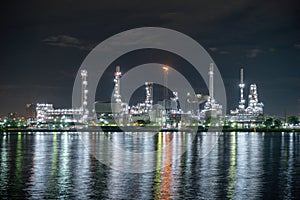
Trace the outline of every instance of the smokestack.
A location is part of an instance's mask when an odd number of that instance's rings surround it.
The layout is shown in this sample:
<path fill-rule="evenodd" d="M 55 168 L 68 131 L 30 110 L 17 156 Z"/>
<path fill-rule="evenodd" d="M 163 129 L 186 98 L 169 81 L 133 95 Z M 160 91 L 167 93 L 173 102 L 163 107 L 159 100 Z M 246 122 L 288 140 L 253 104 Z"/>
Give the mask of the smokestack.
<path fill-rule="evenodd" d="M 244 74 L 243 76 L 244 73 L 243 68 L 241 68 L 240 73 L 241 84 L 243 84 L 244 76 L 243 78 Z"/>
<path fill-rule="evenodd" d="M 120 70 L 120 66 L 117 66 L 116 69 L 116 71 L 114 75 L 114 81 L 115 85 L 114 90 L 114 98 L 117 103 L 121 103 L 122 101 L 121 102 L 120 86 L 120 79 L 122 75 L 121 71 Z"/>
<path fill-rule="evenodd" d="M 87 70 L 83 69 L 85 70 L 81 70 L 82 84 L 82 107 L 81 105 L 82 109 L 82 121 L 85 122 L 86 122 L 88 116 L 87 101 L 87 92 L 88 94 L 87 86 L 88 82 L 87 81 Z"/>
<path fill-rule="evenodd" d="M 145 82 L 146 90 L 146 98 L 145 103 L 146 107 L 148 110 L 152 108 L 153 102 L 153 82 Z"/>
<path fill-rule="evenodd" d="M 244 110 L 245 106 L 245 101 L 243 95 L 243 91 L 245 86 L 244 83 L 244 72 L 243 68 L 241 68 L 240 73 L 240 85 L 239 83 L 240 91 L 240 101 L 239 106 L 240 110 Z"/>
<path fill-rule="evenodd" d="M 213 91 L 214 93 L 213 89 L 214 91 L 213 80 L 214 68 L 214 64 L 212 63 L 210 63 L 209 71 L 208 75 L 209 73 L 209 94 L 212 100 L 213 98 L 214 100 L 214 95 Z"/>

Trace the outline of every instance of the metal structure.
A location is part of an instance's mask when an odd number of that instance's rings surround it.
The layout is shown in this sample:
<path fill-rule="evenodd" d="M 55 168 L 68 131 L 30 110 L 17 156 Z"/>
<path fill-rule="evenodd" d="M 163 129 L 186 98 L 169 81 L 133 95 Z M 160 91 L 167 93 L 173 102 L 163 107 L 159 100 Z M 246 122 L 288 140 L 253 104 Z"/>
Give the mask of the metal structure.
<path fill-rule="evenodd" d="M 146 97 L 145 102 L 145 109 L 149 110 L 148 111 L 152 109 L 153 101 L 153 82 L 145 82 Z"/>
<path fill-rule="evenodd" d="M 258 97 L 257 88 L 256 84 L 251 84 L 250 86 L 250 90 L 248 100 L 248 107 L 246 108 L 246 112 L 250 114 L 256 115 L 263 114 L 263 103 L 259 102 L 258 101 Z"/>
<path fill-rule="evenodd" d="M 122 103 L 120 91 L 120 79 L 122 75 L 121 70 L 120 72 L 120 68 L 118 65 L 116 68 L 116 71 L 114 75 L 114 84 L 115 82 L 114 91 L 114 101 L 117 103 Z"/>
<path fill-rule="evenodd" d="M 239 108 L 240 112 L 244 112 L 245 108 L 245 104 L 244 93 L 244 86 L 245 88 L 244 79 L 244 73 L 243 68 L 241 68 L 240 73 L 240 85 L 239 83 L 240 91 L 240 97 Z"/>
<path fill-rule="evenodd" d="M 87 78 L 88 74 L 87 76 L 87 70 L 81 70 L 82 84 L 82 107 L 81 105 L 82 111 L 82 117 L 81 121 L 84 123 L 88 122 L 87 121 L 88 116 L 89 112 L 87 108 L 87 92 L 88 94 L 87 85 L 88 85 Z"/>
<path fill-rule="evenodd" d="M 166 127 L 170 126 L 178 127 L 182 122 L 187 124 L 191 123 L 196 124 L 200 121 L 204 121 L 212 126 L 218 126 L 218 122 L 222 120 L 222 105 L 218 104 L 214 96 L 214 64 L 210 62 L 208 73 L 208 84 L 209 95 L 195 94 L 187 93 L 186 105 L 186 109 L 181 109 L 179 102 L 179 97 L 177 92 L 173 92 L 172 97 L 168 97 L 167 78 L 169 70 L 169 66 L 163 66 L 164 78 L 164 99 L 158 102 L 156 106 L 153 106 L 153 82 L 145 82 L 145 101 L 129 107 L 127 103 L 122 102 L 120 90 L 120 79 L 123 76 L 118 65 L 114 74 L 114 89 L 112 102 L 97 102 L 95 105 L 95 112 L 100 123 L 112 124 L 110 123 L 125 124 L 132 122 L 139 121 L 152 122 Z M 86 70 L 81 70 L 82 84 L 82 104 L 80 108 L 76 109 L 54 109 L 52 104 L 36 104 L 37 122 L 40 126 L 47 123 L 55 127 L 57 123 L 62 123 L 63 127 L 66 123 L 71 124 L 80 123 L 87 124 L 89 112 L 87 108 L 87 84 L 88 86 L 87 78 L 88 74 Z M 240 68 L 240 83 L 239 81 L 240 96 L 238 106 L 235 110 L 231 110 L 229 116 L 226 116 L 226 120 L 243 127 L 249 127 L 262 122 L 263 116 L 263 103 L 258 101 L 257 84 L 251 84 L 248 99 L 248 105 L 246 108 L 246 100 L 244 97 L 244 90 L 245 86 L 244 79 L 244 69 Z M 202 103 L 204 103 L 203 110 L 200 109 Z M 80 117 L 75 119 L 74 115 Z M 217 119 L 211 121 L 212 118 Z"/>
<path fill-rule="evenodd" d="M 261 123 L 263 119 L 262 114 L 263 116 L 263 108 L 264 104 L 258 101 L 258 97 L 257 86 L 256 84 L 251 84 L 248 99 L 248 105 L 249 106 L 245 107 L 246 101 L 244 98 L 244 86 L 245 88 L 244 79 L 244 72 L 243 67 L 240 72 L 240 85 L 239 83 L 240 91 L 240 97 L 239 104 L 238 108 L 235 109 L 230 111 L 230 115 L 228 117 L 229 121 L 241 123 L 242 127 L 250 127 L 254 124 L 257 123 Z"/>
<path fill-rule="evenodd" d="M 213 77 L 214 73 L 214 64 L 212 63 L 210 63 L 209 72 L 208 71 L 209 79 L 209 93 L 211 100 L 214 100 L 214 81 Z"/>
<path fill-rule="evenodd" d="M 167 87 L 168 81 L 168 77 L 169 67 L 165 65 L 165 66 L 162 67 L 162 68 L 164 72 L 164 99 L 168 99 L 168 85 Z"/>
<path fill-rule="evenodd" d="M 215 118 L 222 115 L 222 105 L 218 104 L 214 98 L 214 64 L 212 63 L 210 63 L 208 75 L 209 75 L 209 96 L 207 101 L 204 106 L 204 108 L 200 113 L 201 117 L 205 117 L 209 116 Z"/>

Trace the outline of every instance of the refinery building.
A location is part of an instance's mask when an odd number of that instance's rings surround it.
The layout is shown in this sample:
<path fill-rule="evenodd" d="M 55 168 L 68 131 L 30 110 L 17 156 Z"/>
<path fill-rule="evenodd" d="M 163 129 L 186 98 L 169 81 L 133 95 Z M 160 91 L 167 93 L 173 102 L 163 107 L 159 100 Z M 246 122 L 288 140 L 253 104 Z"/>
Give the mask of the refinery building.
<path fill-rule="evenodd" d="M 41 103 L 36 104 L 36 120 L 37 124 L 51 124 L 60 123 L 87 124 L 90 122 L 100 125 L 108 125 L 112 124 L 127 125 L 131 125 L 137 122 L 143 122 L 147 124 L 152 124 L 165 127 L 178 127 L 182 125 L 196 125 L 207 124 L 206 120 L 214 118 L 216 123 L 209 125 L 216 126 L 220 126 L 225 125 L 225 121 L 236 125 L 236 127 L 254 127 L 263 122 L 263 103 L 259 102 L 258 97 L 257 84 L 250 84 L 248 99 L 244 98 L 244 91 L 245 87 L 244 80 L 244 69 L 240 70 L 240 81 L 239 85 L 240 91 L 240 98 L 238 106 L 235 110 L 231 110 L 229 115 L 225 116 L 222 111 L 222 106 L 217 101 L 214 96 L 214 64 L 210 63 L 208 72 L 209 82 L 208 87 L 209 91 L 209 95 L 187 93 L 185 100 L 185 111 L 180 108 L 178 92 L 174 91 L 172 97 L 165 99 L 154 104 L 153 99 L 153 82 L 145 82 L 145 100 L 135 105 L 128 105 L 128 103 L 122 101 L 121 89 L 121 79 L 122 75 L 120 67 L 118 65 L 114 74 L 114 83 L 113 98 L 112 102 L 95 102 L 93 111 L 89 112 L 87 105 L 87 88 L 88 84 L 87 79 L 88 73 L 85 69 L 81 71 L 82 83 L 82 92 L 81 107 L 69 109 L 54 109 L 53 104 Z"/>
<path fill-rule="evenodd" d="M 240 82 L 239 86 L 240 90 L 240 97 L 239 104 L 238 108 L 235 109 L 230 111 L 230 115 L 228 116 L 227 117 L 230 123 L 231 122 L 236 123 L 236 126 L 239 127 L 246 128 L 255 127 L 259 124 L 261 124 L 264 120 L 263 113 L 264 115 L 263 109 L 264 105 L 261 101 L 260 103 L 258 97 L 257 85 L 255 84 L 250 84 L 250 88 L 248 98 L 248 105 L 246 108 L 246 100 L 244 97 L 244 90 L 245 86 L 244 81 L 244 70 L 245 69 L 241 68 L 240 73 Z"/>

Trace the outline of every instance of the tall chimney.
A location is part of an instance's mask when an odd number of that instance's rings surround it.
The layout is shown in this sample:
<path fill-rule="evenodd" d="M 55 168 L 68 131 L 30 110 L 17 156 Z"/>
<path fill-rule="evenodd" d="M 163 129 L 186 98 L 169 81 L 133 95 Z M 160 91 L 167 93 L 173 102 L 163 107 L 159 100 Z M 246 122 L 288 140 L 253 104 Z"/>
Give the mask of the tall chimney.
<path fill-rule="evenodd" d="M 212 63 L 210 63 L 209 71 L 208 75 L 209 73 L 209 94 L 212 100 L 213 98 L 214 100 L 214 90 L 213 92 L 214 88 L 213 83 L 214 79 L 213 81 L 214 68 L 214 64 Z"/>
<path fill-rule="evenodd" d="M 117 66 L 116 69 L 116 71 L 114 75 L 114 84 L 115 82 L 114 91 L 114 98 L 115 102 L 120 103 L 122 102 L 121 98 L 120 89 L 120 79 L 122 75 L 121 71 L 120 70 L 120 66 Z"/>
<path fill-rule="evenodd" d="M 82 109 L 82 122 L 84 122 L 85 123 L 87 119 L 89 111 L 88 112 L 87 105 L 87 99 L 88 101 L 87 96 L 88 91 L 87 88 L 87 83 L 88 85 L 87 79 L 88 73 L 87 75 L 87 70 L 83 69 L 82 71 L 81 69 L 82 85 L 82 107 L 81 105 Z"/>
<path fill-rule="evenodd" d="M 240 110 L 244 110 L 245 108 L 245 101 L 243 96 L 244 86 L 245 88 L 244 81 L 244 73 L 243 68 L 241 68 L 240 73 L 240 85 L 239 83 L 240 91 L 240 99 L 239 106 Z"/>

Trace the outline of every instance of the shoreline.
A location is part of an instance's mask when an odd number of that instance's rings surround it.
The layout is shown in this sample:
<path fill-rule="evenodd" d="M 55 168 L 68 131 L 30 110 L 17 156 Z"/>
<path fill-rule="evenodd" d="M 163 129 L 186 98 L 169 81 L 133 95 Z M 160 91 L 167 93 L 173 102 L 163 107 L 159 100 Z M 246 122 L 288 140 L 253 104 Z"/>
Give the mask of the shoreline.
<path fill-rule="evenodd" d="M 0 130 L 0 133 L 26 132 L 194 132 L 197 127 L 191 127 L 193 126 L 178 129 L 176 128 L 163 128 L 156 126 L 147 126 L 143 127 L 133 126 L 120 127 L 116 126 L 97 126 L 95 127 L 91 127 L 80 129 L 17 129 L 19 128 L 13 129 L 8 129 Z M 300 134 L 300 128 L 237 128 L 219 127 L 215 127 L 205 128 L 201 126 L 199 126 L 197 132 L 233 132 L 281 132 L 279 133 L 286 132 L 299 132 Z"/>

